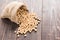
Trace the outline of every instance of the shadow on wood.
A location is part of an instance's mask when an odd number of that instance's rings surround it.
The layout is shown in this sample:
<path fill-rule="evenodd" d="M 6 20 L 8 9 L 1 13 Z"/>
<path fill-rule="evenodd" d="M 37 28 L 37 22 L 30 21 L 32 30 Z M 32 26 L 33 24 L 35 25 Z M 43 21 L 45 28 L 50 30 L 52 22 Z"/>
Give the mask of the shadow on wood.
<path fill-rule="evenodd" d="M 9 30 L 13 31 L 17 29 L 18 28 L 18 24 L 17 24 L 13 22 L 7 18 L 1 18 L 3 23 L 4 23 L 11 26 L 8 28 L 12 28 Z M 8 27 L 8 26 L 7 25 L 7 27 Z"/>

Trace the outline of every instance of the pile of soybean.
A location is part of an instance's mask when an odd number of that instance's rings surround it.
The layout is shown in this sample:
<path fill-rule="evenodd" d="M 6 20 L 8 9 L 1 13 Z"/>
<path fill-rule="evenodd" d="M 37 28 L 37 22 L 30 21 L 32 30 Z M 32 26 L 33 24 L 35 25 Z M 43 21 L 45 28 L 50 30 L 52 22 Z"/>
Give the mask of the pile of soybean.
<path fill-rule="evenodd" d="M 25 37 L 27 32 L 31 32 L 34 31 L 32 30 L 37 31 L 37 27 L 40 22 L 40 19 L 35 15 L 37 14 L 31 13 L 29 12 L 25 6 L 21 6 L 18 10 L 16 14 L 16 21 L 18 22 L 19 26 L 15 32 L 18 36 L 21 34 L 23 34 Z"/>

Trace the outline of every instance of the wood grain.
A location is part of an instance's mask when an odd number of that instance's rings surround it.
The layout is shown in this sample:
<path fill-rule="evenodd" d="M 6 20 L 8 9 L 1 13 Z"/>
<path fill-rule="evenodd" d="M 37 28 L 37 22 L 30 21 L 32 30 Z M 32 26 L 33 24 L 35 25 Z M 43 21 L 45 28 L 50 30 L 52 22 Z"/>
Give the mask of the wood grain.
<path fill-rule="evenodd" d="M 0 15 L 2 11 L 4 7 L 4 6 L 13 1 L 18 1 L 26 3 L 29 10 L 29 11 L 34 12 L 36 13 L 41 20 L 41 23 L 39 24 L 37 29 L 39 30 L 36 32 L 33 31 L 32 33 L 27 33 L 27 37 L 25 37 L 22 35 L 21 34 L 19 38 L 17 38 L 17 37 L 14 33 L 15 27 L 16 29 L 17 24 L 7 20 L 1 19 L 0 20 L 0 40 L 60 40 L 60 0 L 0 0 Z"/>

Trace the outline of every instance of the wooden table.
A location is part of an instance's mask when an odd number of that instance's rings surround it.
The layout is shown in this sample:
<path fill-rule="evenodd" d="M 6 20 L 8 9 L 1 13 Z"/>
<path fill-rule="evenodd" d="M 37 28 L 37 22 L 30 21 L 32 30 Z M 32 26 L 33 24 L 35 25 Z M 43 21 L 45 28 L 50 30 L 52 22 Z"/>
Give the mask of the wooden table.
<path fill-rule="evenodd" d="M 41 18 L 41 23 L 39 24 L 37 29 L 39 30 L 35 33 L 35 32 L 30 33 L 32 34 L 28 33 L 27 32 L 27 37 L 25 37 L 22 35 L 21 34 L 19 38 L 18 39 L 15 33 L 14 35 L 14 31 L 17 25 L 16 24 L 11 22 L 7 20 L 4 20 L 0 19 L 0 40 L 60 40 L 60 0 L 15 0 L 18 1 L 23 2 L 27 4 L 28 8 L 31 12 L 33 12 L 37 13 L 38 17 Z M 10 2 L 15 1 L 13 0 L 0 0 L 0 15 L 2 11 L 5 5 L 6 5 Z"/>

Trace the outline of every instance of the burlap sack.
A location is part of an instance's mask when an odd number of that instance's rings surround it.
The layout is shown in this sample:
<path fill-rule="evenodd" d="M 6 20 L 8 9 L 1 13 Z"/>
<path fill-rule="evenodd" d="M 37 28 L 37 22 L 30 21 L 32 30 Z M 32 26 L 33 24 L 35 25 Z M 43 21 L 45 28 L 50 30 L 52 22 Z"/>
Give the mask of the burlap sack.
<path fill-rule="evenodd" d="M 22 5 L 26 7 L 26 4 L 19 2 L 16 1 L 12 2 L 5 6 L 5 7 L 2 12 L 1 17 L 2 18 L 8 18 L 12 21 L 16 23 L 17 23 L 16 19 L 16 15 L 17 11 Z"/>

